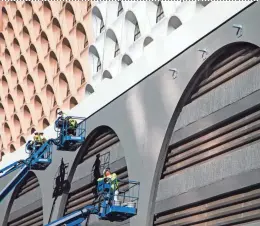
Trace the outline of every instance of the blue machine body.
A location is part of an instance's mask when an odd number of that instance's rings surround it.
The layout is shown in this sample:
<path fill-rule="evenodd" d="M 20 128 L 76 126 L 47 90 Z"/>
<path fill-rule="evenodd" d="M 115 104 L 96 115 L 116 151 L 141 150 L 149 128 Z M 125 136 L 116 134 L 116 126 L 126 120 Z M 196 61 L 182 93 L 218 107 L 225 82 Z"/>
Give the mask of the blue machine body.
<path fill-rule="evenodd" d="M 55 122 L 55 130 L 57 133 L 57 138 L 59 142 L 57 144 L 58 149 L 70 150 L 75 149 L 85 141 L 86 133 L 86 122 L 85 120 L 86 118 L 70 116 L 68 117 L 64 117 L 60 116 Z M 76 128 L 71 128 L 69 121 L 71 120 L 75 120 L 77 124 Z"/>
<path fill-rule="evenodd" d="M 120 222 L 132 217 L 137 214 L 137 207 L 139 192 L 139 182 L 131 181 L 123 181 L 117 180 L 117 182 L 121 182 L 126 184 L 127 186 L 126 190 L 119 192 L 118 198 L 124 201 L 127 199 L 131 201 L 131 203 L 137 204 L 133 206 L 121 206 L 118 202 L 114 201 L 115 192 L 113 188 L 114 182 L 112 181 L 106 182 L 103 180 L 98 182 L 98 188 L 99 200 L 96 205 L 87 206 L 81 209 L 63 217 L 45 226 L 59 226 L 63 225 L 72 226 L 80 226 L 83 221 L 89 218 L 90 214 L 98 215 L 99 219 L 102 220 Z M 133 196 L 127 195 L 133 187 L 138 187 L 138 192 L 137 196 Z"/>

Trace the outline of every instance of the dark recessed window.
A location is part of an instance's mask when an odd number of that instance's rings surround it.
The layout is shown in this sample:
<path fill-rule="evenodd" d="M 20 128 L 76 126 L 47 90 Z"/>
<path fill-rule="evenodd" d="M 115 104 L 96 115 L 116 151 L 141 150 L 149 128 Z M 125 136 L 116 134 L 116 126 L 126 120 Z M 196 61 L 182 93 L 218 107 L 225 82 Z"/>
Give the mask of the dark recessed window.
<path fill-rule="evenodd" d="M 134 41 L 138 39 L 141 35 L 140 30 L 140 29 L 137 21 L 135 25 L 134 37 Z"/>
<path fill-rule="evenodd" d="M 118 11 L 117 16 L 119 16 L 123 11 L 123 6 L 121 1 L 118 1 Z"/>
<path fill-rule="evenodd" d="M 100 58 L 98 58 L 97 67 L 97 71 L 98 73 L 101 69 L 101 63 Z"/>
<path fill-rule="evenodd" d="M 114 56 L 115 58 L 118 54 L 119 56 L 120 50 L 119 46 L 118 42 L 118 40 L 115 45 L 115 49 Z"/>
<path fill-rule="evenodd" d="M 161 2 L 159 2 L 158 5 L 156 19 L 156 23 L 157 23 L 164 17 L 164 13 Z"/>

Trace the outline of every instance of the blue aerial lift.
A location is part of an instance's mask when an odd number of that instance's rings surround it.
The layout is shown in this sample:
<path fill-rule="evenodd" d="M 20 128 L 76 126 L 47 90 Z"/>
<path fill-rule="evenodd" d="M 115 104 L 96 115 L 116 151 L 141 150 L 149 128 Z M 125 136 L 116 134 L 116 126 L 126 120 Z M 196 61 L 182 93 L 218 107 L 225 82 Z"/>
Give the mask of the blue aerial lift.
<path fill-rule="evenodd" d="M 83 221 L 88 220 L 89 216 L 93 214 L 98 216 L 100 220 L 104 220 L 114 222 L 120 222 L 130 218 L 137 214 L 138 201 L 139 191 L 139 182 L 133 181 L 129 181 L 117 180 L 120 182 L 125 184 L 122 186 L 127 188 L 123 191 L 120 191 L 116 201 L 114 201 L 115 192 L 112 188 L 116 185 L 112 186 L 116 181 L 105 181 L 103 180 L 98 182 L 98 200 L 96 205 L 89 205 L 79 210 L 65 216 L 53 222 L 46 225 L 47 226 L 60 226 L 64 225 L 69 226 L 80 226 Z M 131 192 L 135 187 L 137 188 L 136 193 L 138 194 L 130 196 Z"/>
<path fill-rule="evenodd" d="M 57 133 L 57 142 L 58 140 L 57 146 L 58 150 L 74 150 L 78 147 L 85 141 L 86 133 L 86 118 L 81 117 L 69 116 L 65 117 L 61 116 L 56 120 L 54 129 Z M 76 127 L 72 127 L 70 121 L 74 121 L 76 123 Z"/>
<path fill-rule="evenodd" d="M 52 150 L 51 146 L 54 145 L 58 146 L 58 148 L 62 148 L 62 150 L 71 150 L 71 147 L 75 147 L 77 144 L 81 145 L 85 138 L 85 133 L 86 131 L 84 118 L 72 117 L 67 117 L 62 122 L 61 118 L 58 118 L 55 123 L 55 129 L 58 133 L 58 137 L 55 139 L 50 139 L 44 143 L 40 146 L 30 141 L 27 142 L 25 151 L 31 155 L 26 159 L 17 161 L 0 170 L 0 179 L 7 175 L 16 170 L 20 169 L 20 171 L 5 187 L 5 188 L 0 191 L 0 203 L 8 193 L 18 184 L 23 180 L 30 170 L 44 170 L 47 166 L 51 164 L 52 160 Z M 74 134 L 70 134 L 71 131 L 67 122 L 69 118 L 70 119 L 75 119 L 78 123 L 76 127 L 73 131 Z"/>

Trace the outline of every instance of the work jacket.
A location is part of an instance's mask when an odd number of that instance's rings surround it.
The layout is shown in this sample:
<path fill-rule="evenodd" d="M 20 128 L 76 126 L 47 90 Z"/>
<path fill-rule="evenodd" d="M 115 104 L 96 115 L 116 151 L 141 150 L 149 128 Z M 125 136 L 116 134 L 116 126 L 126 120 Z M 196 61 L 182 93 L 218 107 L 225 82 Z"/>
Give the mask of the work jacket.
<path fill-rule="evenodd" d="M 77 121 L 74 119 L 69 119 L 69 127 L 73 129 L 75 129 L 77 126 Z"/>
<path fill-rule="evenodd" d="M 108 176 L 103 177 L 98 179 L 98 181 L 101 181 L 105 179 L 106 178 L 112 179 L 110 180 L 111 182 L 111 188 L 113 191 L 118 189 L 118 184 L 117 175 L 118 174 L 114 173 L 112 174 L 111 174 Z"/>

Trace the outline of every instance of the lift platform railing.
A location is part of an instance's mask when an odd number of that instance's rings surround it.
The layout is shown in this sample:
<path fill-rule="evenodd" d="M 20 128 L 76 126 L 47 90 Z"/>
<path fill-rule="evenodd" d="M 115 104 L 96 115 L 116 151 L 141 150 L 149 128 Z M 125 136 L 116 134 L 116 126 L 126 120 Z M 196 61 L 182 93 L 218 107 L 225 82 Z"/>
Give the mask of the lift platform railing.
<path fill-rule="evenodd" d="M 95 205 L 87 206 L 81 209 L 63 217 L 45 226 L 59 226 L 63 225 L 72 226 L 80 226 L 82 222 L 88 218 L 92 214 L 98 215 L 99 219 L 108 221 L 112 221 L 120 222 L 125 220 L 136 215 L 137 213 L 137 205 L 132 204 L 138 202 L 139 193 L 139 189 L 140 183 L 135 181 L 119 180 L 110 181 L 108 180 L 99 180 L 97 189 L 99 196 L 99 202 Z M 130 201 L 124 206 L 119 205 L 118 200 L 115 200 L 115 191 L 119 189 L 119 182 L 123 182 L 123 183 L 127 184 L 126 189 L 117 195 L 122 196 L 122 200 L 126 200 L 128 197 Z M 125 194 L 134 188 L 134 187 L 138 188 L 136 196 L 133 196 Z"/>
<path fill-rule="evenodd" d="M 80 143 L 84 142 L 86 135 L 86 122 L 85 118 L 81 117 L 78 117 L 70 116 L 65 118 L 61 117 L 58 118 L 55 123 L 55 128 L 54 128 L 57 133 L 57 138 L 59 141 L 58 145 L 58 149 L 65 149 L 70 147 L 74 144 Z M 73 128 L 70 124 L 70 120 L 75 120 L 77 124 L 76 128 Z"/>
<path fill-rule="evenodd" d="M 24 166 L 25 162 L 24 160 L 21 160 L 17 161 L 7 166 L 0 170 L 0 178 L 1 178 L 9 174 L 17 169 L 22 168 Z"/>

